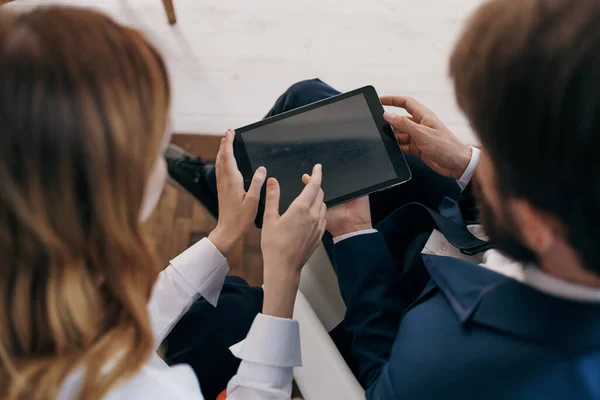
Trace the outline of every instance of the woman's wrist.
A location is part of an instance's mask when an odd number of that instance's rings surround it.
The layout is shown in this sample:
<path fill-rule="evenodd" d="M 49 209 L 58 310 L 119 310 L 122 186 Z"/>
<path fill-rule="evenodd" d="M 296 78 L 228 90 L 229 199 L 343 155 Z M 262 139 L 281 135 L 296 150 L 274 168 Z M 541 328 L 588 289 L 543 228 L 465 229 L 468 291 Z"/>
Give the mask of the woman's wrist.
<path fill-rule="evenodd" d="M 215 247 L 226 257 L 233 249 L 239 240 L 236 236 L 217 226 L 208 236 L 208 238 Z"/>
<path fill-rule="evenodd" d="M 300 270 L 295 270 L 286 269 L 286 266 L 281 264 L 275 265 L 272 268 L 265 262 L 264 289 L 263 314 L 284 318 L 292 318 L 294 305 L 300 280 Z"/>

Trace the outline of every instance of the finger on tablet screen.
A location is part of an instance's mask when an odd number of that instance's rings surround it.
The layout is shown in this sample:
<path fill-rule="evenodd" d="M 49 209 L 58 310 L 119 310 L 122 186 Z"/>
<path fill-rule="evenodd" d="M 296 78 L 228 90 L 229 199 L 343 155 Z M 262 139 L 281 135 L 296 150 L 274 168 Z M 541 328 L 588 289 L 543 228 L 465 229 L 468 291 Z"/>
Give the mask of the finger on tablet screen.
<path fill-rule="evenodd" d="M 228 166 L 226 167 L 233 170 L 237 170 L 237 162 L 236 162 L 233 150 L 233 143 L 235 134 L 232 130 L 228 130 L 226 134 L 225 140 L 223 144 L 223 162 Z"/>
<path fill-rule="evenodd" d="M 306 174 L 305 173 L 302 177 L 302 181 L 305 185 L 309 183 L 310 181 L 310 175 Z"/>
<path fill-rule="evenodd" d="M 322 168 L 321 164 L 316 164 L 313 169 L 312 174 L 309 181 L 306 185 L 302 192 L 298 197 L 298 199 L 306 202 L 307 204 L 312 205 L 313 202 L 319 191 L 321 187 L 322 177 Z"/>

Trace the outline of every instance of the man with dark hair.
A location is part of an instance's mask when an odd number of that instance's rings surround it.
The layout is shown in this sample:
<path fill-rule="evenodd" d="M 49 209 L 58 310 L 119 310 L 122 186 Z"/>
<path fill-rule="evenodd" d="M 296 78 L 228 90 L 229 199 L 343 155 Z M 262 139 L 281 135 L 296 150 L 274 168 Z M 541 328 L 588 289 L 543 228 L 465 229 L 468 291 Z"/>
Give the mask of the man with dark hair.
<path fill-rule="evenodd" d="M 358 378 L 369 399 L 394 399 L 481 398 L 600 399 L 600 185 L 600 163 L 596 154 L 600 145 L 600 2 L 594 0 L 494 0 L 486 2 L 471 18 L 452 55 L 450 67 L 458 102 L 482 143 L 481 148 L 467 147 L 446 128 L 434 113 L 413 99 L 400 96 L 383 96 L 383 104 L 405 109 L 410 118 L 387 111 L 384 118 L 392 125 L 412 171 L 414 179 L 403 185 L 330 209 L 327 218 L 330 237 L 326 238 L 347 310 L 343 327 L 349 335 Z M 283 112 L 340 93 L 318 80 L 296 83 L 278 100 L 271 114 Z"/>
<path fill-rule="evenodd" d="M 485 3 L 470 20 L 449 62 L 458 102 L 482 143 L 481 149 L 469 149 L 448 131 L 435 114 L 410 97 L 382 97 L 382 103 L 406 109 L 411 118 L 385 112 L 404 152 L 418 157 L 441 176 L 420 182 L 422 192 L 412 198 L 398 197 L 396 202 L 408 203 L 383 220 L 373 231 L 367 199 L 357 200 L 328 212 L 328 229 L 334 237 L 333 257 L 341 291 L 347 306 L 345 325 L 353 339 L 352 350 L 358 365 L 358 376 L 370 399 L 497 398 L 600 398 L 600 198 L 600 165 L 597 154 L 600 144 L 600 3 L 596 0 L 495 0 Z M 460 194 L 439 192 L 448 176 L 464 183 L 476 163 L 477 178 Z M 432 193 L 447 196 L 440 204 L 432 204 Z M 479 214 L 474 213 L 471 190 L 475 190 Z M 486 232 L 489 242 L 479 241 Z"/>

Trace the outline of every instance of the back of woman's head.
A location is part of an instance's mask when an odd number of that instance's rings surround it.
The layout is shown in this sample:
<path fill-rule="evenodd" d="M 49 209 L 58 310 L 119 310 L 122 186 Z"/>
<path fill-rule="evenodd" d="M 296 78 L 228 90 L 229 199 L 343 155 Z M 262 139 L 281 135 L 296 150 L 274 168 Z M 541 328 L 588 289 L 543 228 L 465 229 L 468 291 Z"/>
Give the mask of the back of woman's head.
<path fill-rule="evenodd" d="M 140 216 L 148 179 L 156 165 L 167 123 L 169 88 L 165 66 L 160 56 L 138 32 L 119 25 L 99 13 L 76 8 L 49 7 L 18 14 L 0 11 L 0 398 L 55 398 L 69 374 L 82 374 L 79 398 L 99 398 L 122 379 L 136 371 L 148 357 L 153 345 L 146 305 L 158 271 L 154 256 L 140 228 Z"/>

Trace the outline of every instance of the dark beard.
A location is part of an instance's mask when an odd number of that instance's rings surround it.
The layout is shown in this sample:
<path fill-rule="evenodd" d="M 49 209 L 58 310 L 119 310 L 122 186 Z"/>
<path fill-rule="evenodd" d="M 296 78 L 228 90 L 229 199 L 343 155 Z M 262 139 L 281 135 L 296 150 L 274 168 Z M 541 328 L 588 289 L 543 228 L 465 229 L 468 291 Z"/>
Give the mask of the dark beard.
<path fill-rule="evenodd" d="M 531 263 L 537 263 L 537 256 L 527 247 L 521 242 L 516 233 L 517 224 L 515 222 L 513 217 L 504 206 L 500 212 L 501 216 L 497 217 L 478 187 L 478 185 L 474 185 L 479 213 L 479 219 L 494 248 L 515 261 L 526 264 Z"/>

